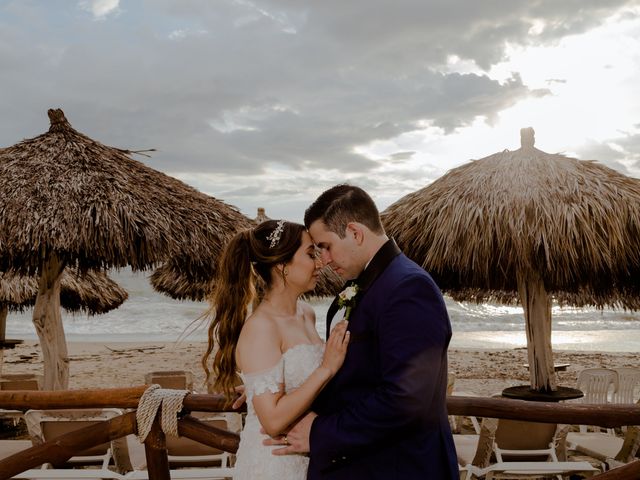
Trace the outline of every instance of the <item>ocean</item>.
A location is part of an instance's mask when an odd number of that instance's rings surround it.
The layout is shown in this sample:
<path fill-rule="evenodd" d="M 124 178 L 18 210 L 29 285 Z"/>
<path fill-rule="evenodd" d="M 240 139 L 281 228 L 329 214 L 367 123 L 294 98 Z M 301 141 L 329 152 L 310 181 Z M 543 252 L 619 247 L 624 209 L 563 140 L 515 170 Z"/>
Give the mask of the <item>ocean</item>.
<path fill-rule="evenodd" d="M 63 313 L 63 321 L 67 341 L 118 342 L 187 341 L 206 341 L 206 323 L 200 318 L 207 307 L 204 302 L 177 301 L 154 291 L 147 280 L 148 273 L 133 273 L 127 269 L 112 273 L 112 278 L 129 292 L 129 299 L 117 309 L 106 314 L 93 316 Z M 606 352 L 640 352 L 640 313 L 586 308 L 566 308 L 554 307 L 552 314 L 552 341 L 554 350 Z M 446 298 L 446 302 L 452 325 L 453 333 L 450 348 L 477 349 L 509 349 L 527 346 L 522 308 L 495 304 L 483 304 L 479 305 L 456 301 Z M 28 340 L 38 340 L 31 320 L 32 309 L 20 313 L 10 313 L 7 320 L 7 337 Z M 330 299 L 310 301 L 316 312 L 318 332 L 324 332 L 326 312 L 330 303 Z"/>

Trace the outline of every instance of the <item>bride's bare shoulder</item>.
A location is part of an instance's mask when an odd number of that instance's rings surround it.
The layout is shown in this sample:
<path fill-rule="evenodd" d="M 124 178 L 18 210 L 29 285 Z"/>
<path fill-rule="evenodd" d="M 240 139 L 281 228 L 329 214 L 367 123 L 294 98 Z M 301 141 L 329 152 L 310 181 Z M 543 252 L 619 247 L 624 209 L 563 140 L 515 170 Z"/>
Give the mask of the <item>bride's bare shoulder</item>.
<path fill-rule="evenodd" d="M 277 360 L 281 354 L 280 349 L 281 340 L 279 331 L 276 324 L 272 318 L 263 314 L 260 310 L 255 310 L 246 320 L 242 328 L 236 347 L 236 358 L 241 369 L 246 372 L 256 370 Z"/>
<path fill-rule="evenodd" d="M 316 317 L 315 311 L 312 306 L 304 301 L 300 300 L 298 302 L 299 307 L 303 310 L 302 311 L 304 316 L 305 322 L 309 322 L 315 325 Z"/>
<path fill-rule="evenodd" d="M 278 330 L 277 325 L 273 318 L 264 314 L 262 310 L 257 309 L 246 319 L 241 331 L 239 343 L 243 341 L 243 339 L 249 339 L 258 336 L 260 337 L 265 336 L 270 337 L 278 334 Z"/>

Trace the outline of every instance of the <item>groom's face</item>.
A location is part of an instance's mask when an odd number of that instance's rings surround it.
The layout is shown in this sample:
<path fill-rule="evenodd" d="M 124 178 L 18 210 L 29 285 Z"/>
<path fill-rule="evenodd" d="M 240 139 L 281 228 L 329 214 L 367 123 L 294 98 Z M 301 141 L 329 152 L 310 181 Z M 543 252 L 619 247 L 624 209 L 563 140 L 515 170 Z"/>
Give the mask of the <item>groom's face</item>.
<path fill-rule="evenodd" d="M 347 235 L 343 238 L 328 229 L 322 220 L 316 220 L 309 228 L 309 232 L 314 242 L 319 248 L 323 265 L 327 265 L 345 280 L 355 279 L 360 273 L 361 268 L 358 267 L 356 251 L 357 245 L 354 241 L 353 236 Z"/>

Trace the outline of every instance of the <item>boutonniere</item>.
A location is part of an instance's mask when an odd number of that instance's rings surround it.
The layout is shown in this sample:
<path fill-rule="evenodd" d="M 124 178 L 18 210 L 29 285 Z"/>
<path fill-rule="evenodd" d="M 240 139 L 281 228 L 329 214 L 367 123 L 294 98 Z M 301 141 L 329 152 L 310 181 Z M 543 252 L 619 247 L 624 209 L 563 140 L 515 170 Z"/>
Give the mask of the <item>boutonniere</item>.
<path fill-rule="evenodd" d="M 345 311 L 344 320 L 348 320 L 350 315 L 351 311 L 355 305 L 356 301 L 356 296 L 358 292 L 358 286 L 355 284 L 353 284 L 344 289 L 343 291 L 338 294 L 338 307 L 347 309 Z"/>

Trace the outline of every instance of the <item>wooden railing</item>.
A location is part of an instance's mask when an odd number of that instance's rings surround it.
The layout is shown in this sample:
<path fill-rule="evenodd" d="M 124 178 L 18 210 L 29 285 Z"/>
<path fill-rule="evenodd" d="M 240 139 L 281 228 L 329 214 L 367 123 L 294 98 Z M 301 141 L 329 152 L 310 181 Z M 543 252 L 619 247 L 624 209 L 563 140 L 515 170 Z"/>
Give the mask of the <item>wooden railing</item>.
<path fill-rule="evenodd" d="M 640 405 L 618 405 L 566 404 L 535 402 L 497 398 L 451 396 L 447 398 L 448 413 L 454 415 L 512 419 L 548 423 L 559 423 L 593 425 L 610 428 L 626 425 L 640 425 Z M 59 463 L 66 461 L 77 452 L 136 432 L 135 411 L 64 435 L 41 445 L 35 446 L 0 461 L 0 480 L 7 480 L 17 474 L 46 462 Z M 39 391 L 0 391 L 0 408 L 11 409 L 103 408 L 110 407 L 133 409 L 137 408 L 139 398 L 147 387 L 141 386 L 124 389 L 116 389 L 43 392 Z M 227 452 L 236 453 L 239 442 L 239 435 L 204 424 L 188 414 L 178 420 L 178 431 L 180 435 Z M 170 476 L 165 437 L 157 416 L 145 441 L 145 451 L 150 480 L 169 480 Z M 187 411 L 207 411 L 211 412 L 232 411 L 223 397 L 218 395 L 187 394 L 182 402 Z M 636 461 L 591 478 L 599 480 L 637 480 L 640 476 L 640 461 Z"/>

